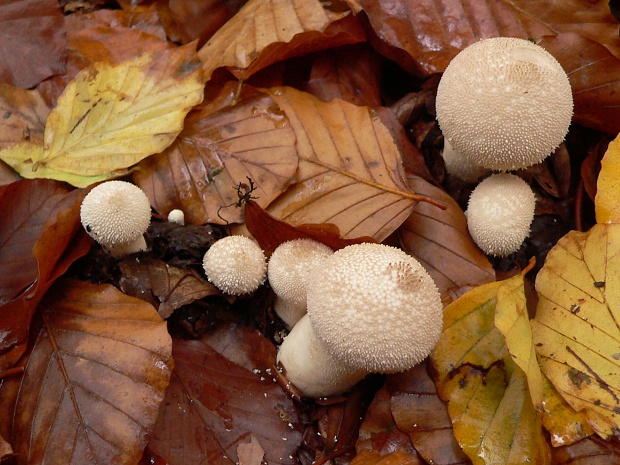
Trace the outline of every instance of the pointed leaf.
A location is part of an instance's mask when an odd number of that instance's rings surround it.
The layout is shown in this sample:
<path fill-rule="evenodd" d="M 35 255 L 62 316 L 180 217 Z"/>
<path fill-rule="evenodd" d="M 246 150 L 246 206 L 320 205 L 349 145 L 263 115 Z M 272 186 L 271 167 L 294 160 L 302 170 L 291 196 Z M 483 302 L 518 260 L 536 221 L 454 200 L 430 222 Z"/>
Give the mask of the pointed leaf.
<path fill-rule="evenodd" d="M 381 241 L 394 231 L 409 215 L 416 201 L 421 198 L 410 191 L 406 185 L 400 154 L 389 131 L 383 124 L 368 108 L 360 107 L 336 99 L 326 104 L 308 94 L 289 88 L 283 88 L 271 91 L 274 99 L 287 115 L 296 134 L 299 166 L 294 184 L 281 196 L 268 207 L 269 213 L 294 225 L 306 223 L 334 223 L 345 237 L 371 236 Z"/>
<path fill-rule="evenodd" d="M 150 305 L 121 293 L 110 285 L 99 286 L 75 281 L 65 281 L 53 290 L 41 307 L 44 324 L 38 337 L 24 375 L 16 407 L 14 449 L 25 463 L 53 463 L 82 464 L 86 463 L 135 464 L 140 457 L 156 419 L 171 372 L 171 341 L 164 322 Z"/>
<path fill-rule="evenodd" d="M 602 438 L 614 435 L 620 428 L 620 293 L 620 269 L 616 258 L 620 252 L 620 224 L 597 224 L 588 232 L 573 231 L 563 237 L 549 253 L 536 281 L 539 298 L 536 316 L 532 323 L 534 339 L 542 370 L 557 390 L 574 410 L 584 410 L 589 424 Z"/>
<path fill-rule="evenodd" d="M 264 208 L 289 185 L 294 176 L 298 161 L 295 151 L 295 135 L 287 118 L 270 96 L 256 91 L 247 85 L 243 87 L 240 96 L 236 91 L 237 86 L 233 84 L 225 87 L 213 102 L 188 117 L 185 128 L 173 145 L 164 152 L 142 162 L 134 180 L 147 194 L 156 210 L 163 216 L 176 207 L 184 210 L 186 222 L 192 224 L 216 223 L 223 224 L 243 221 L 243 212 L 240 208 L 238 190 L 239 183 L 249 184 L 251 178 L 256 190 L 250 194 Z"/>
<path fill-rule="evenodd" d="M 597 179 L 595 205 L 596 220 L 598 224 L 615 223 L 620 223 L 620 136 L 609 143 L 608 147 L 601 161 L 601 169 Z"/>

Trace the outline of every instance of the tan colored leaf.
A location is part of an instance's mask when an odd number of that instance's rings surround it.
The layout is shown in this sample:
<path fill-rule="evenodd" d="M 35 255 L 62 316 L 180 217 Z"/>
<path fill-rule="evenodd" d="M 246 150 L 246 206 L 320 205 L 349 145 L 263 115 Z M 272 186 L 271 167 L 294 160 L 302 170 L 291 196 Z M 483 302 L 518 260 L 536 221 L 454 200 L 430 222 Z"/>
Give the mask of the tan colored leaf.
<path fill-rule="evenodd" d="M 601 168 L 597 178 L 595 204 L 596 221 L 600 224 L 615 223 L 620 223 L 620 137 L 616 137 L 609 145 L 601 161 Z"/>
<path fill-rule="evenodd" d="M 580 442 L 567 446 L 552 449 L 554 465 L 620 465 L 620 448 L 616 442 L 612 441 L 605 441 L 595 436 L 591 436 L 580 441 Z"/>
<path fill-rule="evenodd" d="M 16 407 L 14 450 L 27 463 L 52 463 L 83 464 L 88 463 L 135 464 L 141 456 L 158 414 L 159 406 L 169 381 L 172 366 L 170 337 L 163 321 L 149 304 L 125 295 L 108 284 L 100 286 L 74 281 L 65 281 L 55 288 L 41 306 L 43 326 L 38 337 L 24 375 Z"/>
<path fill-rule="evenodd" d="M 465 216 L 457 203 L 444 191 L 418 177 L 410 176 L 407 180 L 411 190 L 426 195 L 442 202 L 447 206 L 447 210 L 441 210 L 427 203 L 421 202 L 415 205 L 411 214 L 397 231 L 402 248 L 419 260 L 430 274 L 442 294 L 442 300 L 448 304 L 469 289 L 495 280 L 495 273 L 488 259 L 474 243 L 469 234 Z"/>
<path fill-rule="evenodd" d="M 238 183 L 249 185 L 251 179 L 256 189 L 251 194 L 261 206 L 265 207 L 289 185 L 295 174 L 298 162 L 295 150 L 295 134 L 286 116 L 270 96 L 244 86 L 240 95 L 236 95 L 236 86 L 226 86 L 213 102 L 188 117 L 185 128 L 173 145 L 164 152 L 142 162 L 134 177 L 135 182 L 147 193 L 155 209 L 164 216 L 174 208 L 183 209 L 187 223 L 202 224 L 209 222 L 223 224 L 243 221 L 243 211 L 239 202 Z"/>
<path fill-rule="evenodd" d="M 246 443 L 240 443 L 237 448 L 237 452 L 239 460 L 239 465 L 262 465 L 265 452 L 256 438 L 252 433 L 251 437 L 250 442 Z"/>
<path fill-rule="evenodd" d="M 248 68 L 253 62 L 265 49 L 274 44 L 291 42 L 296 35 L 304 33 L 322 32 L 333 22 L 343 17 L 346 13 L 334 13 L 324 9 L 319 0 L 298 0 L 286 1 L 250 0 L 238 13 L 221 28 L 199 51 L 199 56 L 202 61 L 206 75 L 210 77 L 214 70 L 220 67 L 228 67 L 242 69 Z M 274 57 L 272 63 L 278 59 Z M 237 76 L 241 78 L 248 76 Z"/>
<path fill-rule="evenodd" d="M 24 141 L 28 141 L 42 143 L 46 118 L 50 110 L 38 91 L 34 90 L 25 90 L 13 87 L 0 82 L 0 118 L 2 122 L 0 126 L 0 143 L 3 147 L 8 144 Z"/>
<path fill-rule="evenodd" d="M 159 152 L 167 147 L 181 130 L 186 113 L 202 99 L 203 83 L 195 54 L 190 45 L 155 55 L 147 53 L 136 59 L 125 62 L 117 66 L 104 63 L 97 64 L 80 72 L 73 82 L 67 86 L 56 107 L 48 116 L 44 140 L 44 155 L 30 167 L 33 174 L 43 168 L 84 176 L 98 176 L 127 168 L 149 155 Z"/>
<path fill-rule="evenodd" d="M 288 190 L 268 207 L 269 213 L 294 225 L 309 223 L 334 223 L 344 237 L 370 236 L 380 241 L 386 238 L 409 216 L 416 201 L 422 197 L 411 192 L 405 181 L 400 154 L 389 131 L 377 117 L 366 107 L 358 107 L 340 100 L 324 103 L 308 94 L 289 88 L 282 88 L 271 91 L 274 99 L 289 119 L 296 135 L 299 166 L 294 183 Z"/>
<path fill-rule="evenodd" d="M 0 436 L 0 459 L 7 458 L 7 457 L 12 455 L 13 451 L 11 445 Z"/>
<path fill-rule="evenodd" d="M 374 451 L 364 449 L 353 458 L 350 463 L 352 465 L 422 465 L 426 463 L 419 458 L 404 450 L 399 448 L 389 453 L 384 455 Z"/>
<path fill-rule="evenodd" d="M 614 436 L 620 428 L 620 295 L 618 291 L 620 284 L 620 269 L 616 258 L 620 252 L 620 224 L 597 224 L 588 232 L 573 231 L 563 237 L 549 253 L 536 281 L 539 300 L 536 316 L 532 321 L 533 335 L 542 371 L 570 406 L 577 411 L 584 409 L 589 425 L 602 437 Z"/>

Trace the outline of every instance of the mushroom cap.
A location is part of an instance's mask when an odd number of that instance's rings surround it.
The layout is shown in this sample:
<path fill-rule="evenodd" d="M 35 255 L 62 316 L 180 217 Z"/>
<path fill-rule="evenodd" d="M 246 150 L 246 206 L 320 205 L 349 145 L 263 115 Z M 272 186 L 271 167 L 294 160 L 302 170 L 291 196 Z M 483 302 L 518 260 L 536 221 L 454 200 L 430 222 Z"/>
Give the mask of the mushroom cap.
<path fill-rule="evenodd" d="M 457 177 L 467 182 L 472 183 L 476 182 L 483 176 L 489 173 L 489 170 L 472 162 L 455 150 L 447 139 L 444 139 L 444 148 L 442 154 L 446 170 L 449 174 Z"/>
<path fill-rule="evenodd" d="M 419 262 L 400 249 L 380 244 L 365 243 L 348 246 L 334 253 L 312 272 L 307 288 L 307 304 L 308 314 L 318 338 L 324 343 L 331 354 L 349 366 L 372 372 L 390 373 L 406 370 L 425 359 L 436 344 L 442 331 L 442 305 L 439 292 L 432 279 Z"/>
<path fill-rule="evenodd" d="M 137 186 L 129 182 L 115 180 L 102 183 L 92 189 L 83 200 L 80 210 L 81 222 L 88 234 L 105 247 L 113 247 L 120 244 L 128 244 L 140 239 L 149 227 L 151 216 L 151 209 L 149 201 L 145 193 Z"/>
<path fill-rule="evenodd" d="M 554 151 L 564 139 L 571 121 L 573 108 L 571 88 L 567 75 L 554 57 L 541 47 L 529 41 L 515 38 L 499 37 L 479 41 L 462 50 L 449 64 L 440 81 L 437 92 L 436 107 L 437 120 L 445 137 L 458 152 L 477 165 L 496 170 L 510 170 L 528 167 L 541 161 Z"/>
<path fill-rule="evenodd" d="M 255 291 L 265 280 L 267 267 L 266 258 L 261 248 L 250 238 L 243 236 L 227 236 L 213 243 L 204 255 L 203 266 L 208 280 L 220 290 L 225 293 L 233 295 L 241 295 Z"/>
<path fill-rule="evenodd" d="M 482 181 L 474 190 L 469 198 L 467 214 L 468 229 L 475 243 L 487 254 L 497 256 L 506 256 L 518 250 L 530 231 L 530 226 L 534 216 L 535 204 L 535 195 L 527 183 L 517 176 L 510 174 L 495 174 Z"/>
<path fill-rule="evenodd" d="M 167 218 L 168 222 L 177 223 L 175 224 L 183 225 L 185 224 L 184 213 L 182 210 L 178 209 L 172 209 L 168 214 Z"/>
<path fill-rule="evenodd" d="M 295 305 L 306 305 L 306 286 L 309 273 L 327 257 L 333 254 L 333 250 L 323 243 L 307 238 L 302 238 L 284 242 L 275 249 L 269 260 L 268 269 L 268 278 L 271 286 L 277 296 Z"/>

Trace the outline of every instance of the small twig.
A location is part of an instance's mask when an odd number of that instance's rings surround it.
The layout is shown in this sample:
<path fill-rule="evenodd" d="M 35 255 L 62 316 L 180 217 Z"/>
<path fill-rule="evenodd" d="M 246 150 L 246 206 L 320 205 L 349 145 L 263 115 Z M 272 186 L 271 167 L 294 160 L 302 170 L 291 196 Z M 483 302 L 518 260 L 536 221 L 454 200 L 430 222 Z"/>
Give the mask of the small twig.
<path fill-rule="evenodd" d="M 22 374 L 24 373 L 24 367 L 16 367 L 0 372 L 0 379 L 7 378 L 11 376 Z"/>

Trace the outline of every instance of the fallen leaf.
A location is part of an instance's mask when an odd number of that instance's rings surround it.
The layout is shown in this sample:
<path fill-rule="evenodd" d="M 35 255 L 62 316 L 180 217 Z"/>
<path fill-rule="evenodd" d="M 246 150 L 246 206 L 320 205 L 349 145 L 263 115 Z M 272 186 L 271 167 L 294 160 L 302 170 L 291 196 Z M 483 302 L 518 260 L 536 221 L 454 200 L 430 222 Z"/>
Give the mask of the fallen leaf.
<path fill-rule="evenodd" d="M 240 443 L 237 448 L 238 461 L 239 465 L 262 465 L 265 452 L 256 438 L 252 433 L 250 443 Z"/>
<path fill-rule="evenodd" d="M 604 441 L 599 438 L 592 436 L 570 446 L 559 447 L 552 450 L 553 456 L 553 463 L 556 465 L 616 465 L 620 464 L 620 449 L 616 443 L 611 441 Z"/>
<path fill-rule="evenodd" d="M 243 211 L 240 207 L 239 184 L 254 184 L 255 190 L 250 194 L 264 208 L 289 185 L 294 176 L 298 162 L 295 150 L 295 136 L 286 116 L 268 95 L 257 91 L 248 86 L 243 87 L 240 96 L 236 92 L 236 85 L 232 84 L 225 87 L 215 100 L 200 110 L 189 115 L 184 129 L 172 146 L 165 151 L 142 162 L 133 179 L 147 194 L 154 208 L 165 217 L 171 209 L 179 208 L 184 211 L 186 224 L 218 223 L 223 224 L 243 221 Z"/>
<path fill-rule="evenodd" d="M 446 192 L 416 176 L 409 176 L 407 180 L 411 190 L 443 202 L 447 207 L 445 211 L 423 202 L 416 204 L 410 216 L 396 231 L 402 248 L 421 262 L 439 288 L 444 303 L 449 303 L 468 290 L 472 288 L 495 280 L 495 273 L 488 259 L 474 243 L 469 233 L 465 216 L 458 204 Z"/>
<path fill-rule="evenodd" d="M 203 84 L 192 47 L 188 46 L 155 55 L 147 53 L 137 59 L 125 62 L 117 66 L 100 63 L 84 70 L 67 86 L 55 109 L 51 111 L 47 119 L 42 157 L 30 166 L 28 172 L 40 177 L 54 175 L 54 171 L 89 177 L 99 176 L 128 168 L 147 156 L 165 149 L 181 130 L 186 113 L 202 99 Z"/>
<path fill-rule="evenodd" d="M 533 336 L 542 371 L 570 406 L 577 411 L 584 410 L 589 425 L 598 434 L 605 438 L 616 434 L 620 426 L 620 331 L 619 322 L 620 297 L 617 292 L 620 275 L 615 258 L 620 251 L 620 224 L 597 224 L 588 232 L 572 231 L 562 238 L 549 253 L 543 267 L 537 275 L 536 286 L 539 297 L 536 315 L 532 322 Z"/>
<path fill-rule="evenodd" d="M 596 187 L 595 206 L 596 220 L 598 224 L 616 223 L 620 223 L 620 152 L 620 137 L 616 137 L 613 141 L 609 142 L 608 147 L 601 161 L 601 168 L 597 180 Z"/>
<path fill-rule="evenodd" d="M 269 213 L 294 225 L 306 223 L 334 223 L 345 238 L 370 236 L 381 242 L 409 216 L 416 201 L 425 199 L 409 191 L 405 179 L 400 154 L 390 133 L 380 120 L 367 107 L 358 107 L 344 101 L 334 100 L 328 103 L 322 102 L 310 95 L 290 88 L 271 89 L 274 99 L 289 119 L 296 135 L 299 165 L 294 183 L 285 193 L 267 207 Z"/>
<path fill-rule="evenodd" d="M 221 0 L 185 0 L 181 2 L 167 2 L 167 6 L 172 24 L 169 29 L 173 27 L 180 37 L 181 43 L 188 43 L 198 39 L 199 48 L 218 30 L 237 13 L 243 3 L 241 1 Z"/>
<path fill-rule="evenodd" d="M 41 305 L 43 324 L 24 374 L 16 407 L 13 444 L 16 454 L 29 463 L 88 463 L 133 464 L 139 460 L 155 421 L 172 370 L 171 343 L 165 323 L 151 306 L 137 299 L 126 296 L 110 285 L 94 285 L 68 279 L 55 287 Z"/>
<path fill-rule="evenodd" d="M 6 441 L 0 436 L 0 459 L 3 459 L 13 455 L 13 450 L 10 444 Z"/>
<path fill-rule="evenodd" d="M 217 68 L 224 67 L 232 68 L 237 78 L 245 79 L 259 70 L 292 54 L 290 51 L 296 49 L 293 44 L 278 50 L 272 50 L 279 44 L 289 44 L 295 39 L 301 42 L 308 42 L 312 48 L 304 47 L 304 53 L 343 44 L 340 42 L 318 47 L 317 37 L 327 29 L 329 25 L 346 16 L 348 12 L 343 13 L 333 12 L 325 9 L 319 0 L 294 0 L 290 2 L 274 2 L 266 0 L 250 0 L 241 8 L 237 14 L 215 33 L 213 37 L 199 50 L 198 54 L 203 63 L 203 68 L 208 78 Z M 353 43 L 363 40 L 363 32 L 360 37 L 344 43 Z M 266 55 L 262 59 L 259 65 L 255 64 L 260 55 Z"/>
<path fill-rule="evenodd" d="M 2 118 L 2 123 L 0 126 L 0 143 L 3 147 L 8 144 L 24 141 L 28 141 L 42 143 L 46 119 L 50 110 L 38 91 L 34 90 L 25 90 L 13 87 L 7 84 L 0 83 L 0 114 Z"/>
<path fill-rule="evenodd" d="M 172 465 L 181 465 L 202 463 L 217 464 L 233 464 L 238 462 L 237 446 L 253 433 L 265 451 L 265 459 L 268 463 L 295 464 L 294 456 L 301 440 L 296 411 L 289 397 L 270 376 L 249 370 L 229 360 L 202 341 L 174 340 L 173 347 L 175 370 L 149 448 Z M 232 351 L 240 351 L 244 337 L 227 347 Z M 177 425 L 186 425 L 182 429 Z"/>
<path fill-rule="evenodd" d="M 55 0 L 4 0 L 0 5 L 0 30 L 2 30 L 2 48 L 0 72 L 0 81 L 17 87 L 30 88 L 51 75 L 63 73 L 66 57 L 66 46 L 64 19 L 58 4 Z"/>
<path fill-rule="evenodd" d="M 401 449 L 396 449 L 396 450 L 386 454 L 381 454 L 376 451 L 372 451 L 365 449 L 357 454 L 350 462 L 351 465 L 422 465 L 426 463 L 421 459 Z"/>

